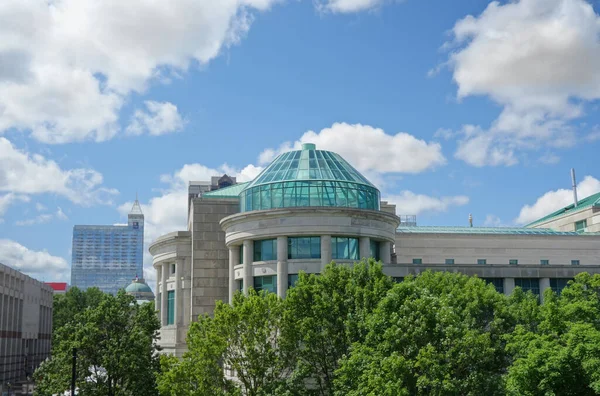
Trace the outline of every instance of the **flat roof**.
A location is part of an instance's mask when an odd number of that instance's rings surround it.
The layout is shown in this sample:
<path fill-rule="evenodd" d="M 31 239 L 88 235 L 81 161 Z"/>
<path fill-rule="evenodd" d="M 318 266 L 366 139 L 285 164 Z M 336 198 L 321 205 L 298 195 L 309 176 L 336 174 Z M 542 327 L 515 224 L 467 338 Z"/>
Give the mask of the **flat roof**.
<path fill-rule="evenodd" d="M 538 235 L 571 236 L 598 236 L 600 233 L 585 233 L 575 232 L 557 231 L 546 228 L 503 227 L 477 227 L 455 226 L 401 226 L 396 229 L 396 233 L 410 233 L 421 234 L 425 233 L 440 234 L 475 234 L 498 235 Z"/>

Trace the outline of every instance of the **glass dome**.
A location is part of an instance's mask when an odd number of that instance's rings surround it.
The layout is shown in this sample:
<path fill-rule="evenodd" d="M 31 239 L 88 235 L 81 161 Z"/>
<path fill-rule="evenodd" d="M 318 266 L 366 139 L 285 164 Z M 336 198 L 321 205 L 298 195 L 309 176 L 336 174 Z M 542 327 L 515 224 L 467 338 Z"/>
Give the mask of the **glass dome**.
<path fill-rule="evenodd" d="M 374 210 L 380 210 L 380 191 L 339 155 L 329 151 L 317 150 L 314 144 L 307 143 L 302 145 L 302 150 L 292 151 L 281 154 L 251 182 L 240 192 L 240 200 L 241 212 L 293 207 L 344 207 Z"/>

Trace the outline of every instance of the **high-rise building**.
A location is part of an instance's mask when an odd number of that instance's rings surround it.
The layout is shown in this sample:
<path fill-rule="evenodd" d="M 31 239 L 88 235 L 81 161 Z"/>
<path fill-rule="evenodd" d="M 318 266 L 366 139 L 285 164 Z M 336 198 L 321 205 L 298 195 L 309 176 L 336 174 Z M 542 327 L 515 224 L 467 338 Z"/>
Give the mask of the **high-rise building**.
<path fill-rule="evenodd" d="M 126 288 L 135 277 L 143 277 L 143 258 L 144 216 L 137 198 L 128 216 L 128 224 L 108 226 L 98 225 L 75 225 L 73 232 L 72 252 L 71 285 L 84 290 L 90 287 L 97 287 L 104 292 L 115 294 L 120 289 Z"/>

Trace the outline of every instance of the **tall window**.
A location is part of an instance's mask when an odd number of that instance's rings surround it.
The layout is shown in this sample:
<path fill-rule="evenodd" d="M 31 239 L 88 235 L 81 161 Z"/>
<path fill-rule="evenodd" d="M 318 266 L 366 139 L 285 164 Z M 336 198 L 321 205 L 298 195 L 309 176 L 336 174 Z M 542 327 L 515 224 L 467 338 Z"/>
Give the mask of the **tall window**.
<path fill-rule="evenodd" d="M 236 281 L 237 286 L 237 290 L 241 292 L 243 292 L 243 279 L 241 279 Z"/>
<path fill-rule="evenodd" d="M 370 240 L 370 256 L 376 260 L 377 261 L 381 260 L 380 255 L 380 242 L 378 241 Z"/>
<path fill-rule="evenodd" d="M 573 279 L 570 278 L 550 278 L 550 286 L 553 291 L 558 295 L 560 295 L 561 294 L 563 289 L 567 286 L 569 281 Z"/>
<path fill-rule="evenodd" d="M 587 220 L 583 219 L 585 220 L 577 221 L 575 224 L 575 231 L 578 232 L 584 232 L 587 227 Z"/>
<path fill-rule="evenodd" d="M 167 298 L 168 302 L 167 307 L 167 325 L 172 325 L 176 322 L 174 321 L 175 315 L 175 290 L 171 290 L 167 292 Z"/>
<path fill-rule="evenodd" d="M 502 278 L 482 278 L 482 280 L 486 282 L 488 284 L 493 284 L 495 288 L 498 293 L 504 293 L 504 279 Z"/>
<path fill-rule="evenodd" d="M 243 245 L 240 245 L 239 248 L 239 264 L 243 264 Z"/>
<path fill-rule="evenodd" d="M 262 261 L 277 260 L 277 239 L 269 239 L 267 240 L 262 240 L 254 241 L 254 261 Z"/>
<path fill-rule="evenodd" d="M 332 259 L 351 260 L 359 260 L 358 243 L 358 238 L 336 237 L 331 237 L 331 245 Z"/>
<path fill-rule="evenodd" d="M 288 277 L 288 288 L 290 288 L 294 287 L 297 281 L 298 281 L 299 275 L 297 274 L 289 274 Z"/>
<path fill-rule="evenodd" d="M 171 264 L 170 268 L 171 270 L 171 274 L 175 274 L 176 270 L 176 264 Z"/>
<path fill-rule="evenodd" d="M 288 240 L 288 259 L 316 259 L 321 258 L 321 246 L 320 237 L 289 237 Z"/>
<path fill-rule="evenodd" d="M 258 292 L 263 291 L 261 290 L 266 290 L 273 293 L 277 292 L 277 275 L 269 275 L 271 276 L 266 276 L 254 277 L 254 289 Z"/>
<path fill-rule="evenodd" d="M 521 289 L 525 292 L 530 291 L 534 294 L 538 295 L 540 294 L 539 285 L 539 279 L 537 278 L 515 278 L 515 286 L 521 287 Z"/>

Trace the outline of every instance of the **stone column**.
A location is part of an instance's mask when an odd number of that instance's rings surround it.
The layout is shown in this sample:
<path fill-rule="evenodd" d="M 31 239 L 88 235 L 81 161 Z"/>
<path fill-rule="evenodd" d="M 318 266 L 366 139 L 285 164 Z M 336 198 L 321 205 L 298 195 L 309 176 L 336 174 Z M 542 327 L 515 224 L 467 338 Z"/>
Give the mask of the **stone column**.
<path fill-rule="evenodd" d="M 163 327 L 167 325 L 167 303 L 168 305 L 167 298 L 167 282 L 169 270 L 169 263 L 163 263 L 161 273 L 161 326 Z"/>
<path fill-rule="evenodd" d="M 383 264 L 391 264 L 391 242 L 385 241 L 381 241 L 379 247 L 379 252 L 380 260 L 381 260 Z"/>
<path fill-rule="evenodd" d="M 287 261 L 288 257 L 288 240 L 287 236 L 279 236 L 277 239 L 277 293 L 280 298 L 285 298 L 288 286 L 288 265 Z"/>
<path fill-rule="evenodd" d="M 156 275 L 156 284 L 155 307 L 155 311 L 157 311 L 159 316 L 159 320 L 161 320 L 161 298 L 160 287 L 162 276 L 162 267 L 163 266 L 160 265 L 156 266 L 157 277 Z"/>
<path fill-rule="evenodd" d="M 244 294 L 248 294 L 249 288 L 253 287 L 253 271 L 252 267 L 253 261 L 253 240 L 244 240 L 243 243 L 243 263 L 244 267 L 243 282 L 243 290 Z"/>
<path fill-rule="evenodd" d="M 359 257 L 360 259 L 367 258 L 367 259 L 371 257 L 370 244 L 370 238 L 368 237 L 360 237 L 359 240 Z"/>
<path fill-rule="evenodd" d="M 543 304 L 544 300 L 544 293 L 546 289 L 550 288 L 550 279 L 548 278 L 540 278 L 539 282 L 540 290 L 540 300 Z"/>
<path fill-rule="evenodd" d="M 510 295 L 514 289 L 515 287 L 515 282 L 514 278 L 504 278 L 504 294 L 506 295 Z"/>
<path fill-rule="evenodd" d="M 175 283 L 175 325 L 181 326 L 182 322 L 183 306 L 182 279 L 184 260 L 183 258 L 179 258 L 176 260 Z"/>
<path fill-rule="evenodd" d="M 235 273 L 235 269 L 234 271 L 235 266 L 239 264 L 240 257 L 239 250 L 239 246 L 229 246 L 229 300 L 229 304 L 233 304 L 233 297 L 235 293 L 236 288 Z"/>
<path fill-rule="evenodd" d="M 332 261 L 331 240 L 331 236 L 329 235 L 322 235 L 321 238 L 321 271 L 323 271 L 326 265 L 330 263 Z"/>

